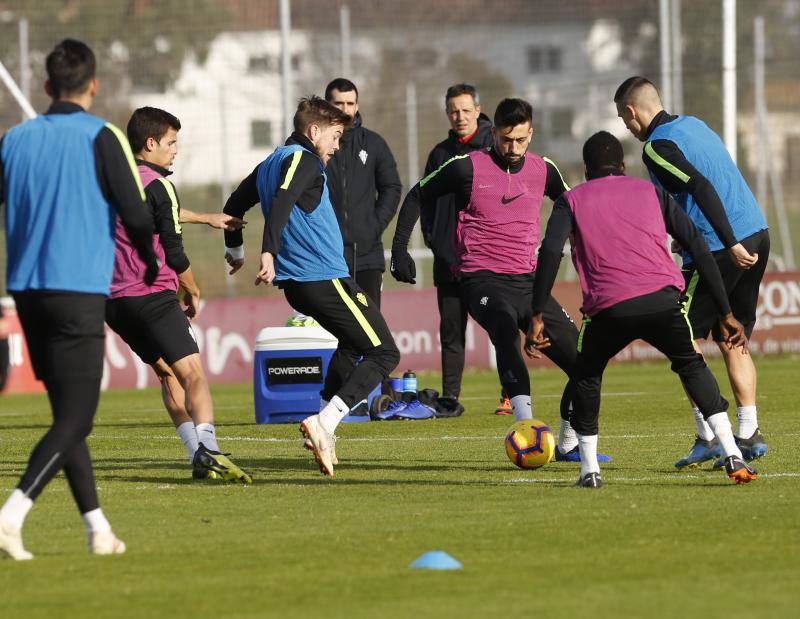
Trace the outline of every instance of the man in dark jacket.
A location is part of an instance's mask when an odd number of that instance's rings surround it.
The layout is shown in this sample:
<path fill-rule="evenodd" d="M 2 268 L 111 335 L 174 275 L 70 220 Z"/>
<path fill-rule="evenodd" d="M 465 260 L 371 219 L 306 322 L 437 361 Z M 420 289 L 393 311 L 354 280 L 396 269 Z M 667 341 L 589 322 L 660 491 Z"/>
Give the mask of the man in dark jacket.
<path fill-rule="evenodd" d="M 442 396 L 455 398 L 459 396 L 465 360 L 465 337 L 467 322 L 467 307 L 463 300 L 459 283 L 453 272 L 453 266 L 456 262 L 453 246 L 456 212 L 454 194 L 439 197 L 436 208 L 421 212 L 420 223 L 425 242 L 434 254 L 433 278 L 437 291 L 437 298 L 440 317 L 441 366 L 442 370 Z M 448 88 L 445 98 L 445 110 L 451 126 L 448 137 L 433 148 L 428 156 L 424 176 L 427 176 L 453 157 L 491 146 L 492 142 L 491 121 L 481 111 L 479 95 L 474 86 L 461 83 Z"/>
<path fill-rule="evenodd" d="M 401 184 L 395 160 L 387 144 L 381 136 L 363 126 L 358 107 L 358 90 L 352 82 L 344 78 L 336 78 L 326 86 L 325 99 L 354 119 L 351 127 L 346 130 L 340 141 L 340 149 L 330 161 L 326 169 L 328 187 L 344 241 L 344 256 L 351 274 L 358 284 L 379 307 L 383 273 L 385 269 L 384 248 L 380 237 L 397 211 L 401 195 Z"/>

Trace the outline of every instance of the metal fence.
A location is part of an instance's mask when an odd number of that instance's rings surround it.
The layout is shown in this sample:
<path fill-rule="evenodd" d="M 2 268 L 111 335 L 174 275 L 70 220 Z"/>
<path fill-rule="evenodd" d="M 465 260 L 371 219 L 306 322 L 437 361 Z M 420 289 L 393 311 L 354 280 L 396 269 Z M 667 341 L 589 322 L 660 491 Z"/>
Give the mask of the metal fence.
<path fill-rule="evenodd" d="M 557 161 L 570 184 L 582 181 L 581 146 L 589 135 L 604 128 L 624 139 L 629 173 L 642 176 L 641 149 L 618 120 L 612 98 L 617 85 L 632 74 L 646 75 L 660 86 L 668 111 L 697 115 L 726 138 L 768 217 L 773 236 L 773 269 L 790 268 L 800 249 L 800 0 L 629 0 L 622 2 L 607 0 L 453 0 L 449 2 L 349 0 L 41 0 L 0 2 L 0 59 L 9 79 L 0 88 L 0 134 L 23 119 L 23 109 L 11 93 L 15 86 L 39 113 L 49 105 L 43 89 L 45 56 L 55 43 L 67 36 L 84 39 L 96 50 L 101 90 L 92 111 L 124 127 L 132 110 L 142 105 L 162 106 L 182 121 L 174 178 L 184 207 L 200 211 L 218 211 L 234 186 L 286 136 L 286 119 L 300 95 L 322 92 L 331 77 L 346 76 L 358 85 L 363 124 L 383 135 L 394 153 L 406 190 L 419 179 L 430 149 L 447 135 L 449 126 L 444 113 L 444 92 L 451 83 L 470 82 L 479 88 L 483 109 L 490 117 L 497 102 L 506 95 L 527 98 L 533 106 L 535 131 L 532 149 Z M 255 288 L 247 271 L 233 279 L 225 275 L 222 234 L 202 226 L 184 226 L 185 246 L 205 295 L 275 294 L 263 287 Z M 253 273 L 261 233 L 262 213 L 254 208 L 245 237 Z M 431 285 L 430 260 L 417 264 L 423 284 Z M 392 223 L 384 236 L 387 246 L 394 228 Z M 725 37 L 726 22 L 734 36 Z"/>

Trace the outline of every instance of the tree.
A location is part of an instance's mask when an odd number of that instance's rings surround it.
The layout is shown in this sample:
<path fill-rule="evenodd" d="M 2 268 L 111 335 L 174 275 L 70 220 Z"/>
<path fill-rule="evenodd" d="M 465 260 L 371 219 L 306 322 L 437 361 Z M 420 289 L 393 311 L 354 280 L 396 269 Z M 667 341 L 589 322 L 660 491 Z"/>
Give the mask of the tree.
<path fill-rule="evenodd" d="M 68 37 L 85 40 L 96 53 L 101 88 L 95 108 L 97 113 L 118 122 L 127 120 L 128 109 L 126 99 L 131 87 L 159 91 L 177 76 L 186 56 L 193 53 L 202 61 L 213 38 L 227 27 L 231 19 L 227 3 L 209 0 L 38 0 L 34 3 L 22 0 L 0 3 L 0 11 L 5 13 L 6 19 L 0 22 L 0 58 L 11 73 L 19 75 L 19 49 L 16 28 L 20 18 L 27 18 L 29 25 L 30 62 L 33 75 L 31 99 L 37 111 L 47 107 L 47 98 L 43 91 L 45 56 L 57 42 Z M 19 108 L 11 102 L 10 96 L 3 87 L 0 91 L 0 133 L 20 121 Z"/>

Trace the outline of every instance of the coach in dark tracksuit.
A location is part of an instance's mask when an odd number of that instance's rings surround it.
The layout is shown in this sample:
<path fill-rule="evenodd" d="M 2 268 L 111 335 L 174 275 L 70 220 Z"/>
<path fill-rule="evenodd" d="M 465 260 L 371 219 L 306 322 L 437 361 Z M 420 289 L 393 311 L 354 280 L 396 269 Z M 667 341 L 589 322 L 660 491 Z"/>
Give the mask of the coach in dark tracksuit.
<path fill-rule="evenodd" d="M 602 486 L 596 455 L 602 374 L 609 360 L 633 340 L 642 338 L 668 357 L 688 394 L 695 401 L 720 442 L 726 461 L 727 474 L 738 483 L 750 481 L 756 474 L 742 461 L 727 415 L 728 402 L 722 397 L 717 382 L 700 354 L 694 350 L 691 327 L 686 316 L 685 304 L 679 302 L 684 279 L 667 251 L 667 233 L 671 234 L 690 253 L 713 298 L 725 344 L 746 346 L 743 327 L 732 315 L 720 272 L 701 234 L 668 193 L 643 180 L 624 176 L 623 149 L 618 140 L 608 132 L 598 132 L 585 143 L 583 151 L 587 182 L 563 194 L 555 204 L 539 254 L 533 301 L 533 325 L 525 344 L 529 355 L 535 347 L 546 349 L 549 343 L 542 332 L 548 319 L 542 316 L 558 271 L 566 238 L 572 235 L 573 259 L 582 288 L 584 319 L 577 346 L 578 354 L 572 376 L 575 386 L 571 423 L 578 435 L 581 458 L 580 486 L 597 487 Z"/>
<path fill-rule="evenodd" d="M 441 348 L 442 397 L 459 398 L 465 361 L 465 339 L 468 312 L 459 281 L 455 273 L 457 262 L 454 245 L 457 213 L 455 194 L 448 194 L 439 198 L 434 209 L 421 209 L 420 222 L 424 241 L 434 254 L 433 278 L 437 291 L 437 300 L 440 317 L 439 331 Z M 424 177 L 428 176 L 453 157 L 492 146 L 491 121 L 480 109 L 478 95 L 474 87 L 466 84 L 458 84 L 449 88 L 445 97 L 446 111 L 452 127 L 447 138 L 439 143 L 431 150 L 426 163 Z"/>
<path fill-rule="evenodd" d="M 150 243 L 154 227 L 144 203 L 144 193 L 125 134 L 113 125 L 87 113 L 97 90 L 94 54 L 84 43 L 66 38 L 47 56 L 48 91 L 54 100 L 46 114 L 15 127 L 0 141 L 0 195 L 7 208 L 8 265 L 7 288 L 13 294 L 36 376 L 45 383 L 53 415 L 53 425 L 35 447 L 16 490 L 0 510 L 0 551 L 17 560 L 33 558 L 22 545 L 21 529 L 28 510 L 50 480 L 63 469 L 88 531 L 90 553 L 116 555 L 125 551 L 125 544 L 115 537 L 99 505 L 87 442 L 99 398 L 104 348 L 104 311 L 113 269 L 115 222 L 118 214 L 146 266 L 144 278 L 151 282 L 159 268 Z"/>
<path fill-rule="evenodd" d="M 338 147 L 338 139 L 351 117 L 320 98 L 301 99 L 294 120 L 295 132 L 244 180 L 227 201 L 224 213 L 238 217 L 259 201 L 265 216 L 260 269 L 255 283 L 274 281 L 294 309 L 312 317 L 338 339 L 338 346 L 330 362 L 321 396 L 323 403 L 319 414 L 310 416 L 301 423 L 301 430 L 308 440 L 323 474 L 332 476 L 335 459 L 333 432 L 342 418 L 396 367 L 400 356 L 388 327 L 374 301 L 349 277 L 342 251 L 342 239 L 330 200 L 324 167 Z M 236 272 L 244 262 L 241 231 L 225 232 L 227 261 Z"/>
<path fill-rule="evenodd" d="M 358 91 L 353 83 L 343 78 L 337 78 L 327 85 L 325 99 L 353 118 L 352 125 L 346 129 L 340 140 L 340 148 L 326 166 L 327 185 L 343 238 L 345 259 L 350 273 L 361 288 L 380 306 L 383 273 L 385 269 L 384 249 L 381 238 L 383 233 L 396 213 L 400 200 L 402 187 L 395 160 L 386 142 L 379 134 L 364 127 L 358 108 Z"/>

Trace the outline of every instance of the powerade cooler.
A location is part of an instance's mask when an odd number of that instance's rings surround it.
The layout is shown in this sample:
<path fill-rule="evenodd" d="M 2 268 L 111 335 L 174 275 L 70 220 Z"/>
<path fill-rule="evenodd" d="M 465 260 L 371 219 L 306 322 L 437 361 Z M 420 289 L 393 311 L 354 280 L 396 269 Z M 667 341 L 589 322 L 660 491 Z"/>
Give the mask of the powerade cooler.
<path fill-rule="evenodd" d="M 256 338 L 254 360 L 254 397 L 256 422 L 260 424 L 271 423 L 298 423 L 311 414 L 319 413 L 320 393 L 331 358 L 338 344 L 337 339 L 323 328 L 318 327 L 271 327 L 262 329 Z M 342 421 L 349 422 L 370 421 L 369 414 L 361 415 L 349 415 Z M 380 385 L 369 395 L 369 401 L 380 392 Z"/>

